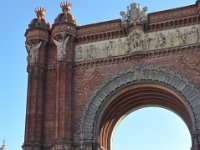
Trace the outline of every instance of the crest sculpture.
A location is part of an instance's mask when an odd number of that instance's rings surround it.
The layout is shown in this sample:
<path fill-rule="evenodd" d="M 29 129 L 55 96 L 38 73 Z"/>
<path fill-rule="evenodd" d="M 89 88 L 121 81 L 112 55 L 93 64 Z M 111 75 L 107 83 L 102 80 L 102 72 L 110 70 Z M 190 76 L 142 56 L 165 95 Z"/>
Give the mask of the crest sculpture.
<path fill-rule="evenodd" d="M 136 3 L 133 3 L 129 6 L 127 6 L 127 13 L 126 13 L 123 11 L 120 12 L 122 23 L 122 24 L 126 25 L 129 24 L 133 25 L 132 24 L 136 25 L 134 24 L 142 24 L 147 22 L 148 21 L 148 17 L 147 13 L 148 9 L 147 7 L 144 7 L 141 11 L 140 6 L 140 5 Z"/>

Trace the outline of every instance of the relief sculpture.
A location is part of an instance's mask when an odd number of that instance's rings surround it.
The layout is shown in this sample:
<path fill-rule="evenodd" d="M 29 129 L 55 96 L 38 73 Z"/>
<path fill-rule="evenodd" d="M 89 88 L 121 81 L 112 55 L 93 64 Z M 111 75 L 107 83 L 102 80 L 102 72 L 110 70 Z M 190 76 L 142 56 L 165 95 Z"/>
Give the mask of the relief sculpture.
<path fill-rule="evenodd" d="M 29 55 L 28 60 L 31 65 L 34 64 L 36 64 L 38 62 L 39 50 L 40 47 L 42 43 L 41 41 L 40 43 L 31 45 L 26 44 L 26 47 Z"/>
<path fill-rule="evenodd" d="M 142 48 L 142 33 L 134 31 L 133 32 L 129 34 L 130 49 L 131 51 L 132 52 L 136 50 L 138 50 Z"/>
<path fill-rule="evenodd" d="M 95 42 L 91 44 L 87 44 L 77 45 L 76 48 L 76 57 L 75 57 L 77 62 L 90 60 L 106 58 L 119 56 L 121 55 L 125 55 L 139 51 L 146 51 L 150 50 L 163 49 L 172 47 L 181 46 L 188 44 L 193 44 L 199 42 L 199 25 L 195 25 L 193 26 L 180 28 L 168 30 L 149 33 L 144 33 L 144 32 L 137 29 L 129 33 L 128 37 L 125 37 L 111 40 Z"/>
<path fill-rule="evenodd" d="M 157 34 L 156 35 L 156 43 L 155 48 L 161 49 L 159 48 L 165 48 L 166 46 L 166 37 L 161 33 Z"/>
<path fill-rule="evenodd" d="M 53 40 L 53 41 L 57 47 L 57 59 L 59 60 L 63 60 L 66 56 L 66 44 L 67 44 L 69 40 L 69 36 L 66 38 L 63 37 L 66 35 L 62 34 L 62 38 L 58 39 L 60 40 L 58 41 L 54 39 Z"/>

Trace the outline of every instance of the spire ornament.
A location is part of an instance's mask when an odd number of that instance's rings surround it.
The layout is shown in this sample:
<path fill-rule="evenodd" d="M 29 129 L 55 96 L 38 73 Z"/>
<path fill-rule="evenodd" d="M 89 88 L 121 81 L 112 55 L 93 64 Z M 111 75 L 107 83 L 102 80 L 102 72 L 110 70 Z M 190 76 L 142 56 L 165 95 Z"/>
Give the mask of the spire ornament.
<path fill-rule="evenodd" d="M 37 9 L 36 7 L 34 11 L 36 14 L 37 18 L 34 18 L 29 25 L 29 28 L 36 29 L 41 29 L 48 30 L 50 29 L 50 25 L 46 19 L 45 20 L 46 9 L 45 9 L 41 7 L 37 7 Z"/>
<path fill-rule="evenodd" d="M 72 8 L 72 4 L 70 2 L 66 1 L 67 2 L 61 2 L 60 5 L 61 10 L 62 8 L 62 13 L 58 15 L 59 16 L 55 19 L 55 23 L 57 24 L 68 23 L 76 26 L 76 22 L 73 16 L 70 12 L 71 8 Z"/>
<path fill-rule="evenodd" d="M 41 8 L 35 8 L 35 10 L 34 10 L 38 19 L 38 20 L 40 23 L 42 19 L 44 19 L 46 12 L 46 10 L 45 9 L 40 7 Z"/>
<path fill-rule="evenodd" d="M 72 8 L 72 4 L 71 3 L 66 1 L 67 2 L 62 2 L 61 1 L 60 6 L 62 9 L 63 13 L 69 13 L 70 9 Z"/>

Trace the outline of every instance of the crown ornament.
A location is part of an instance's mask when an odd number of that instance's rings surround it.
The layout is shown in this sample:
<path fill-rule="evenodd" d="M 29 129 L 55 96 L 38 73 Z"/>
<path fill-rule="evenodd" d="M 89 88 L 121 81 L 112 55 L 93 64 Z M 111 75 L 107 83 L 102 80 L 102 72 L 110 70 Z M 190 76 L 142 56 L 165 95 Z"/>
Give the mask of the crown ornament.
<path fill-rule="evenodd" d="M 61 1 L 60 6 L 62 9 L 63 13 L 68 12 L 69 12 L 72 7 L 72 4 L 71 3 L 66 1 L 67 2 L 62 2 Z"/>
<path fill-rule="evenodd" d="M 34 10 L 39 21 L 40 19 L 40 22 L 42 18 L 43 20 L 46 13 L 46 10 L 44 8 L 38 7 L 39 8 L 35 8 L 35 10 Z"/>

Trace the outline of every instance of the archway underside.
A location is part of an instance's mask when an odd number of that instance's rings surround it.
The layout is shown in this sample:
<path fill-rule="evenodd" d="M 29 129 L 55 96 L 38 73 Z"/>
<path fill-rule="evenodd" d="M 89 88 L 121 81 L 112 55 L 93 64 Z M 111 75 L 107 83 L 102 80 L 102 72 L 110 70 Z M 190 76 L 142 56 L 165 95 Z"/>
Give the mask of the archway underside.
<path fill-rule="evenodd" d="M 192 135 L 192 131 L 193 125 L 192 118 L 189 111 L 188 110 L 182 99 L 172 91 L 166 88 L 159 85 L 151 84 L 142 84 L 144 85 L 139 84 L 139 85 L 130 86 L 120 91 L 110 98 L 109 103 L 108 102 L 102 105 L 103 113 L 99 115 L 99 119 L 98 124 L 99 124 L 96 134 L 97 132 L 98 141 L 100 149 L 105 150 L 111 150 L 111 142 L 112 134 L 116 126 L 123 117 L 124 117 L 131 112 L 140 108 L 150 106 L 156 106 L 165 108 L 170 110 L 174 112 L 180 116 L 185 122 L 189 129 Z"/>

